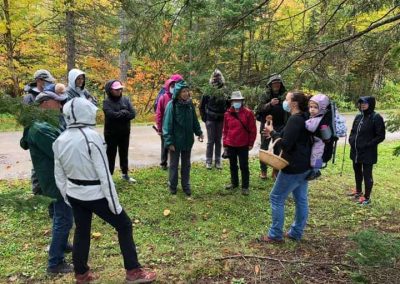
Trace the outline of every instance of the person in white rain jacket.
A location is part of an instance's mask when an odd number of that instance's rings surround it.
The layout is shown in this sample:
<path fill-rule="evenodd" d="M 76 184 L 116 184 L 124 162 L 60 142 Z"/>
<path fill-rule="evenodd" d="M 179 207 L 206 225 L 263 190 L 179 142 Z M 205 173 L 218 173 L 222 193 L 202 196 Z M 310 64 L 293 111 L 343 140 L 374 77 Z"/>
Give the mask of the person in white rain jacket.
<path fill-rule="evenodd" d="M 73 247 L 73 260 L 75 275 L 77 283 L 88 283 L 96 278 L 90 271 L 87 263 L 89 253 L 91 224 L 93 212 L 114 227 L 118 233 L 118 237 L 126 271 L 126 279 L 128 283 L 148 283 L 154 281 L 156 277 L 155 272 L 150 272 L 143 269 L 138 261 L 135 245 L 132 234 L 132 222 L 119 203 L 119 199 L 108 167 L 105 143 L 99 133 L 94 129 L 97 107 L 85 98 L 74 98 L 64 105 L 63 111 L 67 124 L 67 129 L 57 139 L 53 145 L 55 164 L 55 175 L 56 183 L 64 199 L 72 208 L 76 226 Z"/>

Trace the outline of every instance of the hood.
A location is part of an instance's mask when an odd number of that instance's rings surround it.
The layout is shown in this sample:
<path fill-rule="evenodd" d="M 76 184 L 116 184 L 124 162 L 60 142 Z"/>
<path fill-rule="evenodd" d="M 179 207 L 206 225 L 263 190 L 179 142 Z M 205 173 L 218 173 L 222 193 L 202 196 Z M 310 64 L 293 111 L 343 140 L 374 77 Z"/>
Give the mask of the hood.
<path fill-rule="evenodd" d="M 95 105 L 88 100 L 84 98 L 74 98 L 67 102 L 63 107 L 63 112 L 66 123 L 68 128 L 76 127 L 89 126 L 96 126 L 96 113 L 98 109 Z"/>
<path fill-rule="evenodd" d="M 361 96 L 357 102 L 358 109 L 361 111 L 361 107 L 360 105 L 361 103 L 366 101 L 369 105 L 369 108 L 365 111 L 364 112 L 365 114 L 372 113 L 375 109 L 376 104 L 376 100 L 375 97 L 371 96 L 363 96 L 362 98 Z"/>
<path fill-rule="evenodd" d="M 79 75 L 84 75 L 85 77 L 85 73 L 82 71 L 78 69 L 71 69 L 68 74 L 68 87 L 76 91 L 75 81 Z M 85 80 L 82 87 L 82 91 L 84 89 L 85 85 Z"/>
<path fill-rule="evenodd" d="M 186 88 L 190 88 L 189 87 L 185 81 L 182 80 L 180 81 L 175 84 L 174 91 L 172 97 L 173 100 L 176 100 L 178 96 L 182 89 Z"/>
<path fill-rule="evenodd" d="M 214 78 L 217 74 L 218 75 L 220 76 L 220 80 L 221 86 L 225 84 L 225 80 L 223 75 L 221 71 L 219 69 L 215 69 L 213 73 L 212 72 L 210 79 L 209 78 L 209 83 L 211 86 L 215 86 L 213 84 Z"/>
<path fill-rule="evenodd" d="M 324 94 L 318 94 L 316 95 L 311 97 L 310 101 L 312 101 L 318 104 L 319 114 L 324 114 L 327 112 L 327 108 L 330 102 L 329 98 Z"/>
<path fill-rule="evenodd" d="M 269 78 L 267 84 L 267 88 L 271 89 L 271 86 L 272 82 L 277 81 L 279 81 L 281 83 L 281 87 L 280 94 L 282 94 L 286 92 L 286 88 L 283 81 L 282 76 L 279 74 L 272 74 Z"/>
<path fill-rule="evenodd" d="M 169 78 L 171 79 L 166 80 L 165 84 L 164 85 L 165 92 L 170 95 L 172 95 L 169 91 L 169 90 L 171 83 L 175 82 L 175 83 L 183 80 L 183 76 L 179 74 L 174 74 Z"/>
<path fill-rule="evenodd" d="M 104 88 L 105 88 L 105 91 L 108 96 L 111 96 L 111 88 L 112 84 L 116 81 L 120 81 L 118 80 L 111 80 L 107 81 Z"/>

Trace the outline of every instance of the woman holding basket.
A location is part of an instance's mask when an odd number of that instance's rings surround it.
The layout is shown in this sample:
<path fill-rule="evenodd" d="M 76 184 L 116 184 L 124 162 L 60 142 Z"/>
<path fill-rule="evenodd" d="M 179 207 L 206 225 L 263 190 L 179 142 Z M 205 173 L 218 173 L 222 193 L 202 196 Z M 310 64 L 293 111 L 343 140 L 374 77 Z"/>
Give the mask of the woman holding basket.
<path fill-rule="evenodd" d="M 265 126 L 264 135 L 271 136 L 274 140 L 280 138 L 280 145 L 282 149 L 282 157 L 289 162 L 289 165 L 282 169 L 278 175 L 270 195 L 270 200 L 272 212 L 272 223 L 267 235 L 260 236 L 260 242 L 277 243 L 283 242 L 285 237 L 295 240 L 301 240 L 304 228 L 306 224 L 308 215 L 308 182 L 306 178 L 310 172 L 311 140 L 310 134 L 305 127 L 305 122 L 308 118 L 308 100 L 304 93 L 296 91 L 288 93 L 283 104 L 283 109 L 291 114 L 284 129 L 279 133 L 273 130 L 272 122 Z M 292 193 L 295 201 L 295 219 L 288 232 L 283 233 L 285 201 L 290 193 Z"/>

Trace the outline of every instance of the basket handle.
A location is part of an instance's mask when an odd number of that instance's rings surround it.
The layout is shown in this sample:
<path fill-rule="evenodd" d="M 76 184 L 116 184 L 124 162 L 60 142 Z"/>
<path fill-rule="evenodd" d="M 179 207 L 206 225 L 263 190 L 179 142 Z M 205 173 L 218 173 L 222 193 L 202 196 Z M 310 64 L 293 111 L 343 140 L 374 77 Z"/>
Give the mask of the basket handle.
<path fill-rule="evenodd" d="M 278 141 L 282 139 L 283 138 L 277 138 L 271 145 L 269 150 L 267 151 L 273 152 L 273 150 L 275 146 L 275 145 Z"/>

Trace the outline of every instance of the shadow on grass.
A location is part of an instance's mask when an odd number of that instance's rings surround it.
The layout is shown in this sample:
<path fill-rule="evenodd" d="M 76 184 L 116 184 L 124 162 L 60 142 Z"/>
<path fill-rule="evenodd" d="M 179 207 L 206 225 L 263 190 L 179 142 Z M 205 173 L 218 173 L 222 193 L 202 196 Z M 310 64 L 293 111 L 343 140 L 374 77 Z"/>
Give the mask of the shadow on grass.
<path fill-rule="evenodd" d="M 12 190 L 14 191 L 0 192 L 0 211 L 12 209 L 17 212 L 22 212 L 20 211 L 29 212 L 33 212 L 39 210 L 37 209 L 45 208 L 49 205 L 50 201 L 48 198 L 41 196 L 34 196 L 31 194 L 21 190 Z"/>

